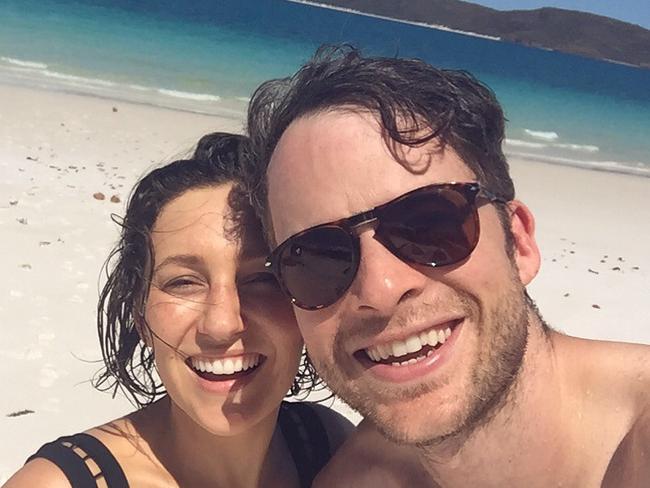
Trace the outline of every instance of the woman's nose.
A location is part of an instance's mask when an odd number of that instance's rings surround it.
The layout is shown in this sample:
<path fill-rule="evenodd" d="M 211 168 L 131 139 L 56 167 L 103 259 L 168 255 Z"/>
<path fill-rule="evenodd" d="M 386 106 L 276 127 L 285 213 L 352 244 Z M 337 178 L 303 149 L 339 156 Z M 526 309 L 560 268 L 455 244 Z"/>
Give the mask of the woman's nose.
<path fill-rule="evenodd" d="M 207 298 L 207 302 L 203 306 L 203 312 L 197 324 L 197 331 L 201 334 L 207 335 L 217 342 L 224 342 L 228 341 L 244 332 L 246 327 L 241 317 L 239 295 L 235 286 L 216 286 Z"/>

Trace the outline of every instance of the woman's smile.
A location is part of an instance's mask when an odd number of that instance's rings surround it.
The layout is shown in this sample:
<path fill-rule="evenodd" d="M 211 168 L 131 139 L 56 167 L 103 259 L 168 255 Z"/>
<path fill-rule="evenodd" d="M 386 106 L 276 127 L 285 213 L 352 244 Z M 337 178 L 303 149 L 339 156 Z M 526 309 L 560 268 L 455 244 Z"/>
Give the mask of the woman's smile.
<path fill-rule="evenodd" d="M 227 393 L 242 388 L 253 380 L 262 368 L 266 359 L 264 355 L 257 353 L 250 353 L 241 355 L 216 358 L 211 358 L 195 356 L 187 358 L 184 362 L 195 376 L 200 387 L 212 393 Z"/>

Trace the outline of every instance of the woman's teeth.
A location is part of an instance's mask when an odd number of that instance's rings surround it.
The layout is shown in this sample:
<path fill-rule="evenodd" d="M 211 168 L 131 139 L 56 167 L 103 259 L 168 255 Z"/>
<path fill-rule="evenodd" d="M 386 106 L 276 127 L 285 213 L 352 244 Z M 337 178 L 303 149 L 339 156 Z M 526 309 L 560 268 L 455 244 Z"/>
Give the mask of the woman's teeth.
<path fill-rule="evenodd" d="M 206 372 L 218 375 L 230 375 L 244 371 L 256 367 L 259 363 L 261 358 L 261 354 L 248 354 L 248 355 L 230 358 L 218 359 L 210 360 L 191 358 L 191 364 L 194 369 L 201 372 Z"/>
<path fill-rule="evenodd" d="M 403 340 L 398 340 L 388 343 L 364 349 L 367 355 L 373 362 L 387 362 L 383 361 L 389 358 L 393 359 L 420 352 L 425 346 L 429 346 L 434 347 L 445 342 L 452 332 L 450 327 L 443 329 L 437 329 L 433 328 L 414 335 L 410 336 Z M 417 362 L 416 359 L 411 359 L 406 363 L 412 363 Z M 426 357 L 427 353 L 422 351 L 422 358 Z M 394 364 L 402 362 L 396 361 L 387 361 Z"/>

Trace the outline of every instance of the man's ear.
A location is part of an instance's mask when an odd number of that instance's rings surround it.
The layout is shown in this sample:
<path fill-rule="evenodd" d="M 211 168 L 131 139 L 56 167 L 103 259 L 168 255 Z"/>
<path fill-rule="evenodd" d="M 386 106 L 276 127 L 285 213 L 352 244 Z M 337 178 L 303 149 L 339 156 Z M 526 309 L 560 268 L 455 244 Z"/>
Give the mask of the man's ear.
<path fill-rule="evenodd" d="M 518 200 L 514 200 L 508 203 L 511 216 L 511 230 L 514 241 L 514 259 L 517 266 L 521 282 L 525 285 L 529 284 L 537 274 L 539 270 L 541 257 L 535 238 L 535 224 L 534 217 L 528 207 Z"/>

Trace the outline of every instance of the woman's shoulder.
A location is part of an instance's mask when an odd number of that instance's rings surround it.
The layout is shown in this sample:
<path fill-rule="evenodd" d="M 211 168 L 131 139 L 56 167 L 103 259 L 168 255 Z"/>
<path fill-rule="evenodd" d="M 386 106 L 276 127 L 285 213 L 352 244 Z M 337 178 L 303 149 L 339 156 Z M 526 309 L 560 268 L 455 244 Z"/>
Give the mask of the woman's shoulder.
<path fill-rule="evenodd" d="M 134 451 L 130 439 L 134 431 L 128 416 L 126 416 L 77 434 L 63 436 L 44 444 L 27 459 L 25 465 L 9 479 L 3 488 L 37 487 L 50 488 L 67 488 L 79 486 L 86 486 L 101 477 L 111 481 L 108 485 L 112 487 L 128 487 L 126 477 L 118 459 L 123 457 L 127 450 Z"/>
<path fill-rule="evenodd" d="M 348 419 L 340 413 L 331 408 L 319 403 L 303 401 L 304 402 L 283 402 L 283 408 L 291 410 L 298 421 L 306 425 L 307 432 L 319 432 L 325 435 L 329 448 L 330 454 L 334 453 L 352 433 L 355 429 L 355 425 Z M 313 438 L 319 434 L 313 434 Z"/>
<path fill-rule="evenodd" d="M 43 458 L 35 458 L 28 462 L 7 481 L 3 488 L 30 488 L 34 487 L 49 488 L 71 488 L 71 485 L 64 473 L 58 466 L 51 461 Z"/>
<path fill-rule="evenodd" d="M 11 477 L 5 486 L 9 488 L 28 487 L 36 486 L 50 488 L 85 486 L 94 483 L 99 476 L 111 481 L 108 486 L 123 487 L 129 486 L 119 464 L 109 448 L 104 443 L 91 433 L 94 429 L 90 431 L 62 437 L 42 445 L 35 453 L 28 458 L 24 466 Z"/>
<path fill-rule="evenodd" d="M 334 409 L 318 403 L 308 402 L 310 407 L 313 409 L 321 422 L 327 433 L 332 453 L 338 449 L 355 430 L 355 424 L 343 415 Z"/>

